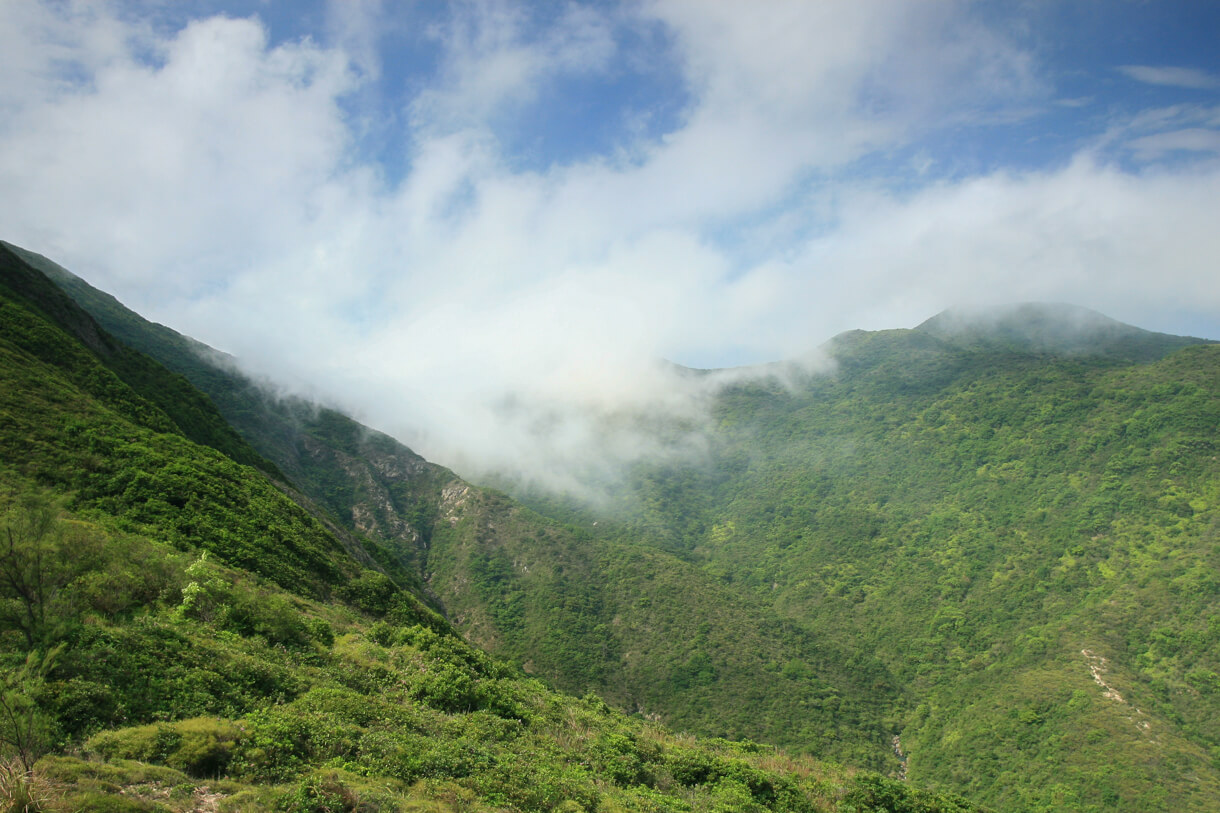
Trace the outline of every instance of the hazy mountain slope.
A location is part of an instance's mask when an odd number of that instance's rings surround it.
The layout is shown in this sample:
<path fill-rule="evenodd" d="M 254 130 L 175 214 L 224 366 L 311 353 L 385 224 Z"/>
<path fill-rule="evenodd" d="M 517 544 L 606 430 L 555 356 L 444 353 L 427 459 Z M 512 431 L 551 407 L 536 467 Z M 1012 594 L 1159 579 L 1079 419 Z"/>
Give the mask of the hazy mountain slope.
<path fill-rule="evenodd" d="M 897 770 L 888 737 L 898 731 L 911 776 L 984 798 L 1005 809 L 1104 810 L 1206 809 L 1220 804 L 1217 618 L 1217 404 L 1217 348 L 1144 331 L 1066 306 L 1023 306 L 981 316 L 941 315 L 913 330 L 848 333 L 831 343 L 837 372 L 781 384 L 744 384 L 724 391 L 715 407 L 710 462 L 642 464 L 628 477 L 622 512 L 582 531 L 538 516 L 496 493 L 477 489 L 337 413 L 271 398 L 200 355 L 187 339 L 165 342 L 115 302 L 88 305 L 90 293 L 77 285 L 80 302 L 123 323 L 153 351 L 189 359 L 214 399 L 282 469 L 352 528 L 364 527 L 392 541 L 396 561 L 416 565 L 435 597 L 467 634 L 564 687 L 603 690 L 612 701 L 699 731 L 765 738 Z M 599 518 L 582 509 L 558 512 L 569 521 Z"/>
<path fill-rule="evenodd" d="M 0 802 L 21 810 L 226 811 L 756 810 L 791 811 L 871 810 L 968 811 L 972 805 L 888 780 L 781 754 L 760 745 L 698 742 L 613 712 L 593 696 L 580 700 L 555 694 L 467 645 L 411 596 L 346 556 L 342 544 L 258 471 L 184 437 L 167 417 L 140 398 L 73 336 L 5 290 L 0 290 L 0 715 Z"/>
<path fill-rule="evenodd" d="M 623 520 L 629 538 L 648 538 L 653 517 L 682 516 L 693 530 L 683 545 L 707 571 L 749 586 L 784 617 L 826 640 L 876 653 L 890 666 L 912 704 L 901 737 L 912 777 L 967 791 L 1002 808 L 1105 810 L 1207 809 L 1220 805 L 1220 694 L 1214 677 L 1220 673 L 1220 545 L 1220 478 L 1215 427 L 1220 426 L 1220 348 L 1119 328 L 1116 348 L 1097 335 L 1063 355 L 1015 342 L 1011 325 L 969 336 L 925 329 L 844 334 L 831 347 L 840 364 L 836 375 L 810 378 L 799 387 L 741 386 L 725 392 L 716 409 L 715 466 L 696 469 L 657 466 L 635 478 L 638 504 L 656 507 Z M 1036 320 L 1015 333 L 1037 334 Z"/>
<path fill-rule="evenodd" d="M 702 734 L 748 737 L 891 772 L 899 769 L 890 744 L 897 690 L 883 665 L 870 654 L 831 644 L 786 626 L 766 605 L 683 561 L 636 544 L 611 543 L 527 511 L 494 492 L 474 487 L 394 441 L 337 412 L 297 398 L 272 396 L 212 350 L 165 327 L 151 323 L 44 258 L 38 259 L 58 283 L 111 332 L 191 379 L 259 452 L 267 456 L 307 495 L 350 529 L 373 537 L 395 560 L 381 563 L 398 577 L 394 566 L 408 566 L 417 576 L 412 582 L 472 640 L 523 665 L 556 686 L 579 693 L 594 689 L 618 707 L 646 712 L 679 729 Z"/>
<path fill-rule="evenodd" d="M 1205 342 L 1199 339 L 1152 332 L 1123 323 L 1089 309 L 1058 303 L 1025 303 L 1001 307 L 954 309 L 940 313 L 917 326 L 915 330 L 932 334 L 957 347 L 976 350 L 985 349 L 1133 362 L 1156 360 L 1184 347 Z"/>

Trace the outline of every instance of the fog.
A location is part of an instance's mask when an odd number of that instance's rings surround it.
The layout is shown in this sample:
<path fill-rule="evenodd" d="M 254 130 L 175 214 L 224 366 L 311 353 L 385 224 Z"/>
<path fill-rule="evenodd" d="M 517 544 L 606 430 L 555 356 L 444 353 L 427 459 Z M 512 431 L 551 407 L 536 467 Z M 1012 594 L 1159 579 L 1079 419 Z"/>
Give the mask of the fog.
<path fill-rule="evenodd" d="M 330 3 L 317 33 L 276 38 L 264 19 L 211 13 L 179 19 L 154 4 L 5 4 L 0 7 L 0 111 L 0 237 L 49 256 L 143 314 L 235 356 L 251 374 L 340 407 L 434 459 L 475 477 L 499 470 L 557 488 L 576 489 L 644 456 L 697 454 L 711 393 L 745 371 L 692 377 L 673 367 L 734 368 L 790 358 L 824 370 L 815 348 L 841 330 L 913 326 L 946 307 L 1034 300 L 1076 303 L 1152 330 L 1220 336 L 1219 233 L 1214 224 L 1220 189 L 1220 107 L 1210 66 L 1098 65 L 1098 85 L 1156 90 L 1124 105 L 1071 96 L 1036 41 L 977 5 L 875 3 L 776 3 L 763 13 L 742 4 L 667 2 L 570 6 L 543 19 L 507 3 L 459 3 L 420 22 L 375 3 Z M 383 39 L 398 29 L 420 30 L 432 62 L 406 74 Z M 1030 160 L 1028 144 L 1064 125 L 1074 134 Z M 606 88 L 631 100 L 608 112 L 592 106 Z M 531 124 L 561 117 L 568 130 Z"/>

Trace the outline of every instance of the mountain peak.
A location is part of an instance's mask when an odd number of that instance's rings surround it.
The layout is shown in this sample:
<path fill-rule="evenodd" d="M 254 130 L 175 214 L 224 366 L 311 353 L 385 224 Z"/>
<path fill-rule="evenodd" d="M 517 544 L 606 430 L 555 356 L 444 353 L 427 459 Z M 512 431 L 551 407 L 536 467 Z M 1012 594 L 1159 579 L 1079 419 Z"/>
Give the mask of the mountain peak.
<path fill-rule="evenodd" d="M 984 307 L 957 307 L 946 310 L 918 325 L 914 330 L 929 334 L 958 347 L 1056 355 L 1103 357 L 1134 361 L 1154 360 L 1185 346 L 1202 343 L 1207 340 L 1153 332 L 1127 324 L 1085 307 L 1062 303 L 1027 302 L 1018 304 Z"/>

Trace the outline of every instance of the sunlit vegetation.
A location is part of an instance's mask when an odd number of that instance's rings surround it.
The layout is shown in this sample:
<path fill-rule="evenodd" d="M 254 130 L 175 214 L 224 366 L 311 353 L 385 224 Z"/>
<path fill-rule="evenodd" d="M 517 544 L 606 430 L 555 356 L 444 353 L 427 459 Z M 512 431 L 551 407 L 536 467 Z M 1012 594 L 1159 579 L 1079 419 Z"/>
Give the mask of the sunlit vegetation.
<path fill-rule="evenodd" d="M 1130 344 L 1122 352 L 1066 355 L 942 341 L 919 330 L 845 336 L 837 348 L 840 371 L 794 390 L 747 385 L 725 393 L 715 410 L 717 461 L 713 469 L 651 468 L 636 477 L 638 508 L 622 517 L 624 538 L 667 537 L 675 512 L 697 530 L 670 542 L 706 571 L 751 590 L 759 602 L 820 639 L 877 654 L 902 688 L 908 707 L 897 723 L 910 777 L 961 791 L 1005 809 L 1205 809 L 1220 804 L 1220 701 L 1211 681 L 1220 663 L 1220 522 L 1216 427 L 1220 425 L 1220 347 Z"/>
<path fill-rule="evenodd" d="M 378 540 L 369 553 L 400 583 L 416 585 L 473 640 L 558 687 L 577 694 L 595 690 L 616 708 L 656 718 L 677 729 L 715 737 L 749 738 L 895 775 L 900 768 L 891 745 L 897 688 L 881 661 L 856 647 L 842 648 L 796 627 L 731 584 L 658 547 L 656 539 L 608 541 L 584 530 L 537 515 L 499 493 L 464 483 L 446 469 L 427 462 L 387 436 L 371 431 L 338 413 L 298 399 L 275 397 L 171 330 L 148 322 L 77 278 L 37 257 L 33 258 L 116 335 L 156 357 L 200 387 L 259 452 L 266 455 L 339 524 Z M 665 539 L 682 539 L 675 529 Z"/>

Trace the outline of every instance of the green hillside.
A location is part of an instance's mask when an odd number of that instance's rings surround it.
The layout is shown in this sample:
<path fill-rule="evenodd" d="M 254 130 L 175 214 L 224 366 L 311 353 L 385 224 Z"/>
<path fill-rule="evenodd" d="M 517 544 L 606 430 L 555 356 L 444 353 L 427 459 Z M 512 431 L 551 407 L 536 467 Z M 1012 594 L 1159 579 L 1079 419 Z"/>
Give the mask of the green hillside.
<path fill-rule="evenodd" d="M 659 550 L 655 540 L 608 540 L 526 510 L 498 493 L 475 487 L 389 438 L 331 410 L 295 397 L 273 396 L 214 351 L 163 326 L 153 324 L 47 259 L 26 251 L 22 256 L 46 272 L 108 331 L 192 380 L 251 444 L 340 525 L 377 540 L 381 565 L 425 594 L 471 640 L 562 689 L 579 694 L 594 690 L 619 709 L 648 715 L 675 729 L 710 736 L 754 739 L 896 775 L 900 767 L 891 744 L 898 690 L 885 665 L 854 646 L 840 647 L 783 621 L 768 605 L 690 563 Z"/>
<path fill-rule="evenodd" d="M 376 540 L 336 533 L 321 512 L 260 471 L 191 438 L 175 420 L 104 362 L 117 341 L 79 312 L 42 306 L 49 294 L 9 283 L 27 269 L 0 268 L 0 573 L 0 810 L 148 811 L 821 810 L 971 810 L 970 804 L 870 774 L 780 753 L 768 746 L 680 737 L 642 718 L 617 714 L 592 695 L 579 699 L 559 694 L 469 646 L 416 596 L 358 558 L 378 559 Z M 148 380 L 169 375 L 147 359 L 136 359 Z M 81 342 L 80 332 L 98 337 L 102 351 Z M 194 396 L 205 416 L 209 401 Z"/>
<path fill-rule="evenodd" d="M 197 384 L 250 444 L 349 534 L 372 537 L 376 566 L 417 587 L 469 639 L 554 685 L 574 692 L 597 691 L 613 706 L 700 735 L 750 738 L 929 784 L 1008 810 L 1220 809 L 1220 661 L 1217 427 L 1220 423 L 1220 347 L 1199 340 L 1151 333 L 1069 305 L 1034 305 L 940 314 L 912 330 L 847 333 L 827 345 L 838 366 L 831 374 L 734 386 L 718 395 L 706 433 L 707 460 L 641 464 L 629 472 L 607 511 L 522 492 L 532 510 L 496 491 L 480 489 L 332 410 L 270 396 L 202 346 L 139 317 L 60 269 L 55 280 L 108 329 Z"/>
<path fill-rule="evenodd" d="M 911 778 L 962 791 L 1003 809 L 1088 810 L 1213 809 L 1220 804 L 1220 478 L 1216 432 L 1220 422 L 1220 347 L 1110 324 L 1068 331 L 1048 342 L 1034 318 L 1017 329 L 1011 315 L 946 331 L 942 319 L 912 331 L 846 334 L 831 345 L 838 373 L 806 379 L 799 387 L 741 386 L 724 393 L 715 408 L 716 464 L 711 468 L 656 467 L 636 473 L 634 512 L 621 519 L 624 538 L 662 537 L 706 570 L 750 589 L 788 621 L 820 637 L 874 653 L 888 665 L 908 701 L 900 737 Z M 1040 309 L 1028 315 L 1055 319 L 1063 312 Z"/>

